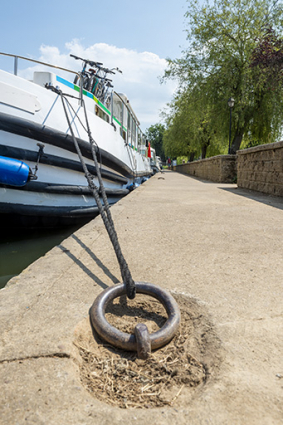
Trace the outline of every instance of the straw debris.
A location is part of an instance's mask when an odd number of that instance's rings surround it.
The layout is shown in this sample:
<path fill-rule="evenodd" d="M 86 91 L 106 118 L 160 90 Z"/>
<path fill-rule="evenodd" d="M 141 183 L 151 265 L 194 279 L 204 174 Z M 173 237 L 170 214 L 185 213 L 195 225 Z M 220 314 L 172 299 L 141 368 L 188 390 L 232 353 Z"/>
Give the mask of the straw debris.
<path fill-rule="evenodd" d="M 176 296 L 181 312 L 181 325 L 177 334 L 167 346 L 153 352 L 146 361 L 137 359 L 136 353 L 128 352 L 121 350 L 104 343 L 96 335 L 92 335 L 87 339 L 85 335 L 79 334 L 74 342 L 82 358 L 81 373 L 81 380 L 94 397 L 109 404 L 122 408 L 149 408 L 166 406 L 175 406 L 185 389 L 191 391 L 207 380 L 209 373 L 207 365 L 202 361 L 206 343 L 210 340 L 208 335 L 211 330 L 210 324 L 204 321 L 203 315 L 195 311 L 189 311 L 190 304 L 183 301 L 181 296 Z M 139 295 L 134 300 L 129 302 L 124 299 L 114 300 L 114 304 L 107 309 L 106 316 L 108 321 L 122 331 L 132 333 L 136 323 L 141 322 L 146 324 L 151 332 L 155 332 L 166 320 L 166 313 L 162 305 L 152 298 Z"/>

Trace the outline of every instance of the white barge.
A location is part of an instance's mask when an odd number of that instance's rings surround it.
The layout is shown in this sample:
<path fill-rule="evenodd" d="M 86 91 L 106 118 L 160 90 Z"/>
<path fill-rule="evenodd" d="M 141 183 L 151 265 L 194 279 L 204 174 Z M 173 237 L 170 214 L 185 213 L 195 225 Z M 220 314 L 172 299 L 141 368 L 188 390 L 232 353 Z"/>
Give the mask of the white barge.
<path fill-rule="evenodd" d="M 0 213 L 2 226 L 6 218 L 14 217 L 27 226 L 65 221 L 69 223 L 78 219 L 87 219 L 97 215 L 97 205 L 88 186 L 80 159 L 77 153 L 68 123 L 67 115 L 85 162 L 95 184 L 99 186 L 96 175 L 96 168 L 93 161 L 87 122 L 96 146 L 100 169 L 110 205 L 126 195 L 136 183 L 140 183 L 153 174 L 149 159 L 145 154 L 145 137 L 140 129 L 138 120 L 126 96 L 113 91 L 110 81 L 104 76 L 115 71 L 102 68 L 102 64 L 84 60 L 83 72 L 76 72 L 47 64 L 42 64 L 66 72 L 67 78 L 49 71 L 35 72 L 31 81 L 17 76 L 17 63 L 19 56 L 0 54 L 15 57 L 15 69 L 14 74 L 0 70 Z M 98 68 L 86 70 L 88 64 Z M 101 70 L 106 71 L 101 77 Z"/>

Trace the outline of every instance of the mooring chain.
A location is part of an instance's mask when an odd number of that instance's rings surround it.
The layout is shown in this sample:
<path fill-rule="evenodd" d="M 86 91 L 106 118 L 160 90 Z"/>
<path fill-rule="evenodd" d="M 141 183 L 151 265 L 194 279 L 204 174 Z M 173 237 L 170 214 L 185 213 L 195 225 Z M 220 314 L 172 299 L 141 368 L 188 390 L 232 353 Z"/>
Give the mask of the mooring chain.
<path fill-rule="evenodd" d="M 90 189 L 95 199 L 100 214 L 113 246 L 120 268 L 123 282 L 126 286 L 126 293 L 129 299 L 135 298 L 136 291 L 135 284 L 126 261 L 122 253 L 112 218 L 109 205 L 106 194 L 101 175 L 100 168 L 98 163 L 96 150 L 98 150 L 98 146 L 95 143 L 92 137 L 89 125 L 84 100 L 83 103 L 88 135 L 91 146 L 92 153 L 99 183 L 104 206 L 102 204 L 99 193 L 99 190 L 93 181 L 93 176 L 89 173 L 80 149 L 79 145 L 72 128 L 65 103 L 66 99 L 61 91 L 57 91 L 61 98 L 65 114 L 71 134 L 72 138 L 80 160 Z"/>

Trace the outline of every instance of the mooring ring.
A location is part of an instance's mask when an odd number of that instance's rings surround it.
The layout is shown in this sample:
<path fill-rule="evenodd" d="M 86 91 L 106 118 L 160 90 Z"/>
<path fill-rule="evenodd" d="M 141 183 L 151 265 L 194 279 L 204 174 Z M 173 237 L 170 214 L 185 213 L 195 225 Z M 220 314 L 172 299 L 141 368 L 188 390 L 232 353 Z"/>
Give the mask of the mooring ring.
<path fill-rule="evenodd" d="M 126 284 L 119 284 L 108 288 L 99 295 L 94 302 L 90 310 L 90 317 L 92 325 L 100 337 L 113 346 L 126 350 L 133 351 L 137 351 L 137 344 L 135 334 L 124 333 L 108 323 L 105 317 L 105 310 L 110 301 L 122 295 L 126 294 Z M 179 327 L 181 317 L 179 308 L 177 303 L 169 292 L 153 284 L 144 282 L 135 282 L 136 290 L 137 293 L 148 295 L 160 301 L 166 310 L 168 318 L 165 324 L 157 331 L 149 335 L 152 350 L 159 348 L 165 345 L 173 338 Z"/>

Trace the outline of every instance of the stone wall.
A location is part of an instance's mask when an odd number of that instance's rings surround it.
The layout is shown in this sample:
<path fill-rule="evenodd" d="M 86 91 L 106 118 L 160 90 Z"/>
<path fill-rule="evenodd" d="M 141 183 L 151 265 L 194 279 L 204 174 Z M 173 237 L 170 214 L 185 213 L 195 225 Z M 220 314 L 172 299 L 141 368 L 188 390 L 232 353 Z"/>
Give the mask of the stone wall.
<path fill-rule="evenodd" d="M 236 181 L 237 171 L 237 167 L 236 163 L 237 155 L 220 155 L 217 156 L 180 165 L 174 166 L 173 170 L 183 174 L 187 174 L 193 176 L 207 180 L 220 183 L 233 183 Z"/>
<path fill-rule="evenodd" d="M 237 151 L 238 160 L 237 181 L 238 187 L 249 189 L 278 196 L 283 196 L 283 141 L 280 142 L 263 145 L 243 150 Z"/>

